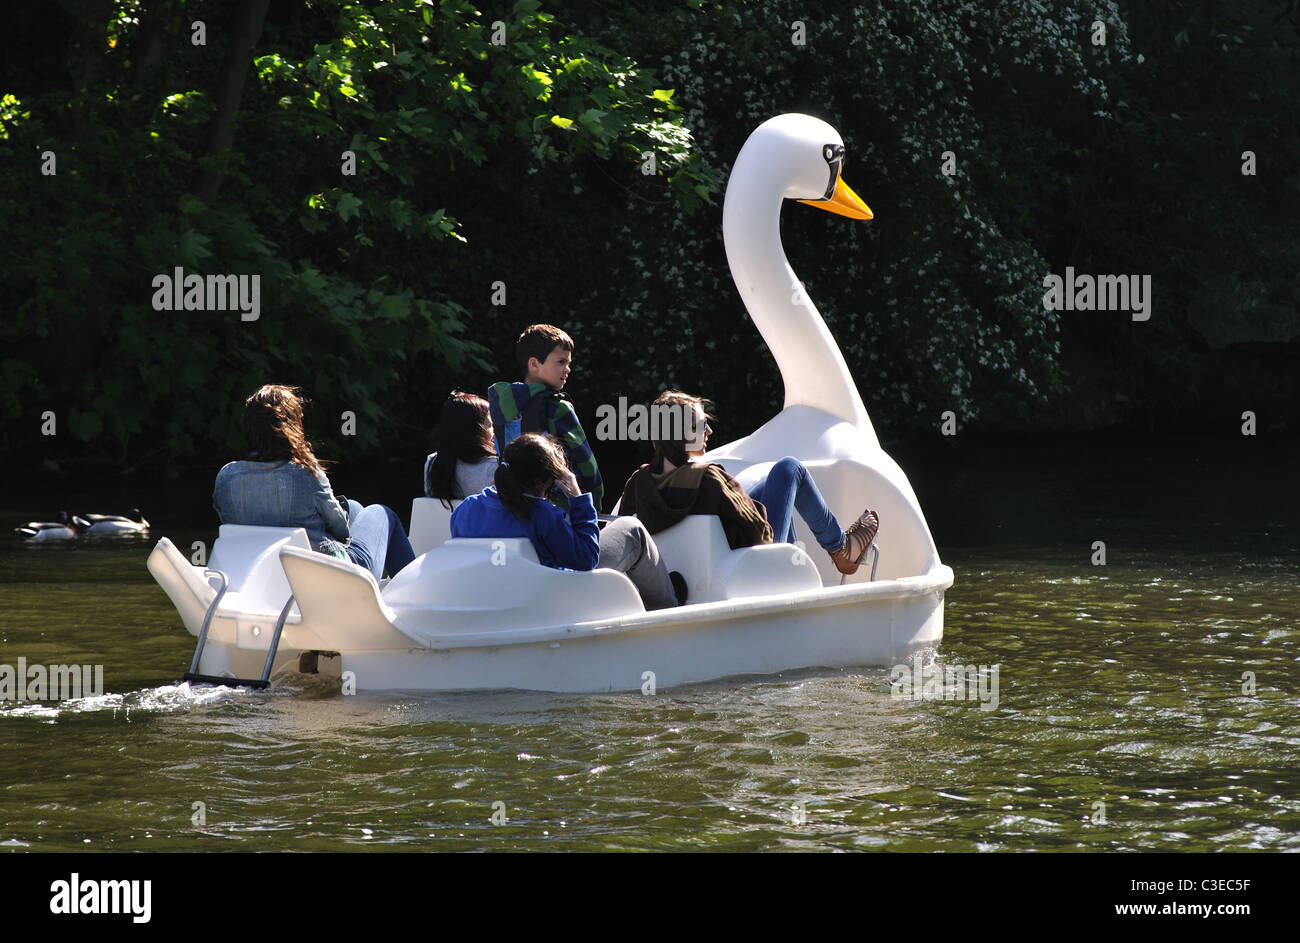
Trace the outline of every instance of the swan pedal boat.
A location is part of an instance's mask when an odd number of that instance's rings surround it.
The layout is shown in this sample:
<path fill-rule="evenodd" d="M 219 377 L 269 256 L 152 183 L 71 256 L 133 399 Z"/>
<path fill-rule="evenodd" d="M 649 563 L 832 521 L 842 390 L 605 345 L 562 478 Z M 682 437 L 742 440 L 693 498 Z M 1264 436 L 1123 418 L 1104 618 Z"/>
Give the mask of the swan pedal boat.
<path fill-rule="evenodd" d="M 685 606 L 647 612 L 628 577 L 612 570 L 577 572 L 544 567 L 527 539 L 447 539 L 428 549 L 382 587 L 367 569 L 312 551 L 304 529 L 222 525 L 207 567 L 192 565 L 166 537 L 157 542 L 147 566 L 177 608 L 188 631 L 206 641 L 191 668 L 192 680 L 259 686 L 285 672 L 301 671 L 349 677 L 356 690 L 524 689 L 563 692 L 650 690 L 738 675 L 775 673 L 795 668 L 891 665 L 941 642 L 944 591 L 953 579 L 947 566 L 912 576 L 893 573 L 906 556 L 890 546 L 869 555 L 856 576 L 842 579 L 824 552 L 783 543 L 730 550 L 717 516 L 691 516 L 655 537 L 666 565 L 683 573 L 692 596 Z M 449 531 L 450 511 L 432 499 L 416 498 L 412 514 L 412 544 L 418 551 Z"/>
<path fill-rule="evenodd" d="M 771 544 L 731 550 L 716 516 L 691 516 L 654 537 L 667 567 L 683 573 L 690 595 L 685 606 L 647 612 L 628 577 L 612 570 L 577 572 L 542 567 L 530 542 L 522 539 L 449 539 L 450 511 L 433 499 L 415 498 L 409 532 L 417 558 L 383 586 L 364 568 L 312 551 L 305 530 L 222 525 L 207 566 L 194 566 L 164 537 L 151 553 L 147 565 L 199 642 L 186 679 L 262 686 L 286 670 L 340 676 L 344 691 L 520 689 L 560 692 L 643 691 L 742 675 L 766 675 L 795 669 L 891 666 L 942 642 L 944 593 L 953 583 L 953 571 L 941 562 L 919 503 L 902 469 L 882 450 L 842 353 L 784 256 L 779 225 L 782 202 L 793 199 L 856 220 L 873 214 L 840 177 L 846 149 L 837 131 L 818 117 L 787 113 L 764 122 L 745 142 L 729 177 L 723 212 L 724 241 L 734 281 L 751 317 L 777 362 L 785 385 L 785 408 L 753 434 L 707 453 L 749 489 L 784 455 L 801 459 L 840 522 L 854 521 L 865 506 L 878 510 L 881 523 L 875 546 L 855 575 L 843 577 L 796 517 L 797 544 Z"/>

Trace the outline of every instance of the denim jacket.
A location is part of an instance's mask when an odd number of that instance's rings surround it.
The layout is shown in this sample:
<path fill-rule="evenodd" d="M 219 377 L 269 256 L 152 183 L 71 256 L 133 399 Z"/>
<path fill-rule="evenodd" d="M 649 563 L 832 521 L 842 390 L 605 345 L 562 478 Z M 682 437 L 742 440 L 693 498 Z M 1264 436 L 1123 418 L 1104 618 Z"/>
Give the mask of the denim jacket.
<path fill-rule="evenodd" d="M 239 461 L 228 463 L 219 471 L 214 485 L 213 504 L 221 523 L 262 526 L 304 527 L 314 550 L 344 559 L 350 534 L 347 513 L 335 497 L 327 478 L 323 473 L 318 476 L 302 465 L 286 460 L 272 462 Z"/>

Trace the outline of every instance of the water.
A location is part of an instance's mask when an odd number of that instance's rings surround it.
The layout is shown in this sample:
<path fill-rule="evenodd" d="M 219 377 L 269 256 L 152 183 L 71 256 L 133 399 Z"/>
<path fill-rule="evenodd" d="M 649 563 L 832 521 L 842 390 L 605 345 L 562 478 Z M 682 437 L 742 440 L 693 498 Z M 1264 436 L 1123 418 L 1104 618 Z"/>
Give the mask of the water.
<path fill-rule="evenodd" d="M 266 693 L 177 685 L 194 642 L 143 567 L 152 540 L 105 540 L 38 546 L 0 539 L 0 662 L 103 664 L 107 694 L 64 704 L 5 703 L 0 715 L 0 848 L 34 851 L 102 850 L 856 849 L 860 850 L 1300 850 L 1300 530 L 1292 496 L 1297 456 L 1216 455 L 1174 445 L 1155 457 L 1142 447 L 1068 452 L 1022 449 L 933 456 L 907 467 L 956 580 L 947 596 L 945 640 L 936 667 L 999 666 L 997 710 L 974 700 L 911 700 L 894 697 L 887 668 L 804 671 L 637 694 L 590 696 L 525 693 L 359 694 L 280 686 Z M 182 547 L 213 536 L 200 514 L 164 531 Z M 1106 542 L 1107 565 L 1092 565 L 1097 539 Z M 37 511 L 26 506 L 3 517 L 16 522 Z"/>

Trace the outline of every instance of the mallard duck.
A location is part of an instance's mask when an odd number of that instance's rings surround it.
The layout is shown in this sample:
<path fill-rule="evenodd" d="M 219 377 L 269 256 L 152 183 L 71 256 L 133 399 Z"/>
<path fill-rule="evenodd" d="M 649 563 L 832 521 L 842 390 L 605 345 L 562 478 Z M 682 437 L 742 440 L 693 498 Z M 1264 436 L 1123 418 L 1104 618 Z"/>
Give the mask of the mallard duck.
<path fill-rule="evenodd" d="M 143 517 L 138 508 L 132 508 L 124 515 L 86 514 L 79 517 L 88 523 L 88 534 L 97 536 L 102 535 L 140 534 L 148 531 L 149 523 Z"/>
<path fill-rule="evenodd" d="M 58 522 L 29 522 L 19 527 L 15 528 L 15 532 L 34 540 L 44 541 L 51 540 L 64 540 L 74 538 L 91 527 L 91 523 L 78 515 L 71 515 L 66 511 L 60 511 Z"/>

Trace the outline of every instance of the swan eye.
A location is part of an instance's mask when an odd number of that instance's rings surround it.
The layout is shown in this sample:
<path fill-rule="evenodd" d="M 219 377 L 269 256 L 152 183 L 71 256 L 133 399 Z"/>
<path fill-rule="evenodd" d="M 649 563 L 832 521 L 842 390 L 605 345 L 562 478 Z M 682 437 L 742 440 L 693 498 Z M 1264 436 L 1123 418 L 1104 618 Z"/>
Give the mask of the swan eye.
<path fill-rule="evenodd" d="M 823 148 L 823 156 L 829 165 L 830 176 L 823 200 L 830 200 L 833 195 L 841 173 L 843 164 L 846 158 L 844 145 L 825 144 Z"/>

